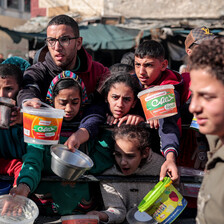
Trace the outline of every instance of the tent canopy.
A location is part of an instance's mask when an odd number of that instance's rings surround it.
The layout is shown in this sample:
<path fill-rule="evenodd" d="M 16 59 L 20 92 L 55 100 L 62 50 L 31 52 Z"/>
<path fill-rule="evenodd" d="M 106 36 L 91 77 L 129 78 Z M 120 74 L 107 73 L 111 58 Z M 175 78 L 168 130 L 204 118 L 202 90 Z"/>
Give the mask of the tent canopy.
<path fill-rule="evenodd" d="M 150 32 L 146 30 L 132 29 L 125 28 L 102 24 L 93 24 L 86 26 L 80 26 L 80 34 L 83 38 L 83 46 L 94 51 L 101 49 L 113 50 L 130 49 L 136 46 L 141 38 L 145 37 L 150 35 Z M 14 31 L 4 27 L 0 26 L 0 30 L 4 31 L 10 36 L 14 43 L 19 43 L 23 37 L 28 40 L 34 40 L 38 42 L 44 42 L 46 37 L 46 31 L 38 33 L 30 33 Z"/>

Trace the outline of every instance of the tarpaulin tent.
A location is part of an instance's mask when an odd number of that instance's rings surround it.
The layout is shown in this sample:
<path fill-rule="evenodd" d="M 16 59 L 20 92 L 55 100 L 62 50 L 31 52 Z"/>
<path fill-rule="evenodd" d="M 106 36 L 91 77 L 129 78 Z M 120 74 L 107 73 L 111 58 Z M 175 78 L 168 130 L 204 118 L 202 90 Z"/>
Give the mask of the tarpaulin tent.
<path fill-rule="evenodd" d="M 83 46 L 94 51 L 100 50 L 113 50 L 130 49 L 136 46 L 141 38 L 145 37 L 150 35 L 150 32 L 146 30 L 142 31 L 143 30 L 123 28 L 110 25 L 100 24 L 92 24 L 87 26 L 80 26 L 80 34 L 83 38 Z M 37 42 L 44 42 L 46 35 L 46 31 L 41 32 L 37 33 L 30 33 L 14 31 L 4 27 L 0 26 L 0 30 L 6 32 L 12 39 L 14 43 L 19 43 L 23 37 L 28 40 L 34 40 Z"/>

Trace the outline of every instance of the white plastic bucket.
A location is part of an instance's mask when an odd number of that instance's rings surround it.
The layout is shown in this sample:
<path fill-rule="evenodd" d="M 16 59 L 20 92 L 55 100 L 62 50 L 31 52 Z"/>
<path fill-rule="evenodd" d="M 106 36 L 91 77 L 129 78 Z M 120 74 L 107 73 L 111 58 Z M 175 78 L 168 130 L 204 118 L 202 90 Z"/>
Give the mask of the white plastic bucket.
<path fill-rule="evenodd" d="M 176 99 L 175 101 L 174 86 L 172 85 L 163 85 L 159 86 L 156 86 L 142 91 L 138 93 L 138 99 L 139 97 L 143 108 L 146 119 L 146 120 L 150 120 L 159 119 L 171 116 L 177 114 Z"/>
<path fill-rule="evenodd" d="M 0 224 L 33 224 L 35 220 L 38 216 L 39 214 L 39 210 L 35 202 L 30 199 L 23 196 L 17 195 L 15 197 L 11 195 L 8 194 L 0 196 Z M 4 208 L 6 214 L 2 214 Z M 20 208 L 20 212 L 18 212 L 18 208 Z M 9 208 L 7 210 L 5 206 Z M 11 206 L 8 205 L 12 204 L 11 205 Z"/>
<path fill-rule="evenodd" d="M 24 140 L 25 142 L 30 143 L 48 145 L 57 144 L 59 140 L 61 129 L 64 114 L 64 110 L 58 109 L 56 109 L 40 101 L 37 101 L 42 105 L 46 107 L 35 108 L 28 106 L 24 106 L 23 104 L 29 99 L 27 99 L 23 101 L 22 106 L 23 118 Z"/>

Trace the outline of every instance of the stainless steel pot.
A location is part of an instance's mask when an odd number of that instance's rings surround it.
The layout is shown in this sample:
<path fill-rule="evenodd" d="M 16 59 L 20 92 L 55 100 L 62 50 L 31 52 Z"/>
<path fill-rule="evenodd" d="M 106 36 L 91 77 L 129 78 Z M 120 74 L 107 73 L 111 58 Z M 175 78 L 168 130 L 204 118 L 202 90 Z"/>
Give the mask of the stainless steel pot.
<path fill-rule="evenodd" d="M 9 98 L 4 97 L 0 97 L 0 128 L 7 129 L 9 128 L 10 124 L 11 111 L 12 107 L 16 106 L 15 105 L 15 101 Z"/>
<path fill-rule="evenodd" d="M 74 153 L 68 150 L 68 148 L 64 145 L 59 144 L 55 145 L 51 145 L 51 153 L 52 157 L 51 162 L 51 168 L 54 173 L 58 176 L 65 179 L 73 181 L 79 178 L 86 171 L 92 168 L 93 166 L 93 162 L 90 157 L 85 154 L 79 150 L 77 148 Z"/>

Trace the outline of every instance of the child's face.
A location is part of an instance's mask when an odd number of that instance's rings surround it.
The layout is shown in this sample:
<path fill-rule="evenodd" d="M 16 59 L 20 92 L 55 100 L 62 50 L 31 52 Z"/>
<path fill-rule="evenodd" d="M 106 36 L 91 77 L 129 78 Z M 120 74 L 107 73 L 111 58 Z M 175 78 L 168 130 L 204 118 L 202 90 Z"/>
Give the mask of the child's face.
<path fill-rule="evenodd" d="M 64 89 L 60 90 L 58 95 L 55 97 L 54 102 L 54 107 L 57 109 L 63 109 L 65 112 L 64 120 L 69 121 L 71 121 L 78 113 L 80 109 L 81 101 L 80 93 L 79 89 L 71 87 L 72 88 Z"/>
<path fill-rule="evenodd" d="M 199 124 L 199 129 L 201 133 L 206 134 L 218 135 L 219 137 L 224 139 L 224 125 L 223 127 L 224 121 L 224 86 L 222 82 L 218 80 L 214 77 L 205 69 L 198 69 L 190 71 L 191 81 L 191 86 L 192 96 L 191 103 L 189 108 L 190 112 L 194 114 L 197 119 L 197 123 Z"/>
<path fill-rule="evenodd" d="M 13 77 L 9 77 L 3 78 L 0 76 L 0 97 L 7 97 L 15 100 L 19 90 L 19 87 L 16 81 Z"/>
<path fill-rule="evenodd" d="M 130 87 L 123 83 L 115 83 L 110 89 L 108 93 L 107 100 L 111 112 L 114 118 L 120 118 L 127 114 L 135 105 L 136 101 L 135 100 L 134 93 L 132 89 Z"/>
<path fill-rule="evenodd" d="M 142 155 L 140 151 L 133 142 L 130 141 L 126 138 L 118 138 L 120 139 L 116 139 L 115 150 L 115 152 L 114 153 L 116 162 L 120 168 L 122 173 L 125 175 L 130 175 L 134 173 L 136 171 L 140 164 L 143 158 L 146 158 L 148 155 L 149 151 L 146 149 L 144 153 Z"/>
<path fill-rule="evenodd" d="M 149 57 L 139 58 L 140 57 L 135 57 L 135 71 L 137 76 L 144 88 L 148 88 L 151 84 L 155 85 L 157 83 L 153 83 L 160 77 L 162 71 L 163 71 L 166 69 L 167 65 L 167 60 L 159 61 L 161 60 Z"/>

